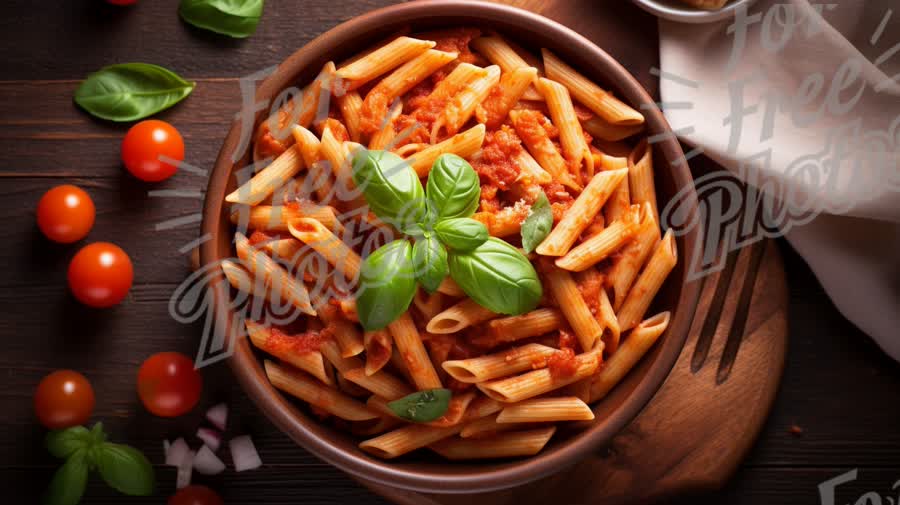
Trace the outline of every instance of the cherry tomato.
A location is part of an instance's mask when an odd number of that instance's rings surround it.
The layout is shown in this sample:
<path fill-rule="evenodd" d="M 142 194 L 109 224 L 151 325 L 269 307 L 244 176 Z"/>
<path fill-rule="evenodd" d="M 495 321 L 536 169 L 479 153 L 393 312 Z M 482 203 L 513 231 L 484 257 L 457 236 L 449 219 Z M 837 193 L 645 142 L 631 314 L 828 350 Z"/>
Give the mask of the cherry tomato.
<path fill-rule="evenodd" d="M 194 367 L 194 362 L 185 355 L 175 352 L 162 352 L 149 357 L 142 365 L 139 370 L 137 383 L 138 393 L 144 405 L 152 414 L 162 417 L 175 417 L 185 414 L 194 408 L 199 400 L 202 387 L 202 377 Z"/>
<path fill-rule="evenodd" d="M 107 0 L 108 3 L 115 5 L 121 5 L 119 6 L 129 5 L 133 4 L 137 2 L 137 0 Z"/>
<path fill-rule="evenodd" d="M 173 175 L 177 169 L 175 165 L 161 161 L 160 157 L 167 157 L 179 162 L 184 159 L 184 142 L 179 132 L 171 124 L 158 120 L 145 120 L 134 125 L 127 133 L 122 143 L 121 156 L 127 170 L 139 179 L 150 182 L 156 182 L 161 181 Z"/>
<path fill-rule="evenodd" d="M 119 303 L 127 294 L 132 284 L 133 276 L 133 266 L 127 254 L 120 248 L 114 244 L 103 242 L 96 242 L 84 246 L 71 260 L 68 271 L 68 281 L 70 289 L 76 299 L 88 306 L 100 308 L 110 307 Z"/>
<path fill-rule="evenodd" d="M 197 485 L 192 485 L 181 489 L 174 495 L 169 498 L 167 505 L 224 505 L 224 502 L 220 496 L 208 487 Z"/>
<path fill-rule="evenodd" d="M 37 416 L 42 425 L 52 430 L 61 429 L 84 424 L 90 419 L 95 403 L 95 397 L 93 389 L 88 379 L 81 374 L 71 370 L 58 370 L 43 378 L 36 389 L 34 397 L 34 407 Z"/>
<path fill-rule="evenodd" d="M 95 218 L 95 206 L 89 195 L 79 187 L 72 185 L 61 185 L 50 189 L 43 195 L 38 204 L 37 211 L 37 218 L 38 226 L 46 237 L 55 242 L 62 243 L 70 243 L 75 242 L 85 237 L 93 226 Z"/>

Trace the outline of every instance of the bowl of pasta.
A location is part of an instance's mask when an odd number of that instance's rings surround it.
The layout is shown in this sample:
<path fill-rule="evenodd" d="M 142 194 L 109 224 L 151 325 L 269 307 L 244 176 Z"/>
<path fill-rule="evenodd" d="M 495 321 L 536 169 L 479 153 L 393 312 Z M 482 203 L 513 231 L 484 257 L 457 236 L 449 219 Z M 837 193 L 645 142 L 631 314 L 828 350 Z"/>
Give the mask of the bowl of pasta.
<path fill-rule="evenodd" d="M 347 21 L 299 49 L 258 86 L 253 107 L 229 131 L 210 179 L 203 212 L 201 262 L 209 268 L 213 308 L 220 336 L 233 352 L 229 362 L 240 384 L 268 418 L 304 448 L 360 479 L 404 489 L 442 493 L 469 493 L 511 487 L 559 471 L 610 441 L 643 408 L 664 381 L 684 345 L 699 290 L 682 261 L 698 252 L 699 231 L 667 228 L 670 207 L 687 223 L 698 211 L 691 177 L 681 150 L 653 99 L 621 65 L 585 38 L 546 18 L 504 5 L 437 0 L 397 5 Z"/>

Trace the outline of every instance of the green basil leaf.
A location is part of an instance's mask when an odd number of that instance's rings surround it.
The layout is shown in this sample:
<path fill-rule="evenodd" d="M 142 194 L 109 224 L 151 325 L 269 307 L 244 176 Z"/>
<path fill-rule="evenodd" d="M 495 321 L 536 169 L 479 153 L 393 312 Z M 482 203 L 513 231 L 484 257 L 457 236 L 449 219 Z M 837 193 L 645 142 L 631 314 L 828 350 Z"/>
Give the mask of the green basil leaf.
<path fill-rule="evenodd" d="M 480 201 L 480 186 L 479 177 L 470 164 L 460 157 L 454 154 L 443 154 L 433 164 L 427 181 L 426 190 L 427 197 L 435 208 L 437 220 L 461 217 L 470 217 L 476 210 Z"/>
<path fill-rule="evenodd" d="M 480 222 L 470 218 L 454 218 L 440 221 L 436 224 L 434 230 L 440 240 L 447 246 L 456 251 L 464 252 L 473 250 L 485 242 L 489 237 L 487 228 Z"/>
<path fill-rule="evenodd" d="M 438 419 L 447 411 L 452 394 L 449 389 L 432 389 L 413 393 L 397 400 L 388 403 L 389 408 L 399 417 L 414 422 L 429 422 Z"/>
<path fill-rule="evenodd" d="M 182 0 L 179 7 L 179 13 L 184 21 L 199 28 L 208 30 L 236 38 L 244 38 L 252 35 L 255 31 L 263 11 L 264 0 Z"/>
<path fill-rule="evenodd" d="M 380 330 L 395 320 L 408 309 L 416 290 L 416 281 L 412 255 L 412 247 L 407 240 L 396 240 L 383 246 L 371 254 L 363 261 L 360 271 L 360 282 L 357 294 L 357 311 L 360 322 L 367 331 Z"/>
<path fill-rule="evenodd" d="M 45 439 L 45 444 L 49 452 L 54 456 L 61 459 L 67 458 L 77 451 L 88 447 L 92 441 L 91 433 L 84 426 L 76 426 L 65 429 L 52 431 L 48 433 Z"/>
<path fill-rule="evenodd" d="M 413 248 L 413 263 L 415 267 L 416 278 L 428 293 L 433 293 L 448 274 L 448 262 L 446 250 L 437 238 L 432 235 L 428 234 L 421 239 L 417 240 Z"/>
<path fill-rule="evenodd" d="M 417 223 L 425 219 L 427 211 L 422 184 L 413 168 L 406 161 L 392 153 L 385 151 L 358 149 L 353 156 L 353 178 L 355 183 L 362 191 L 367 203 L 376 216 L 404 231 L 415 232 L 419 227 Z"/>
<path fill-rule="evenodd" d="M 144 63 L 126 63 L 108 66 L 88 76 L 75 91 L 74 101 L 92 115 L 103 119 L 122 122 L 142 119 L 175 105 L 189 95 L 195 87 L 195 83 L 186 81 L 173 72 L 160 66 Z"/>
<path fill-rule="evenodd" d="M 103 429 L 103 425 L 102 422 L 95 423 L 90 432 L 92 444 L 96 445 L 101 443 L 106 442 L 107 438 L 106 434 Z"/>
<path fill-rule="evenodd" d="M 465 253 L 451 252 L 449 256 L 450 275 L 467 295 L 477 303 L 496 313 L 517 315 L 535 309 L 542 295 L 542 287 L 537 274 L 530 262 L 520 251 L 504 241 L 491 236 L 480 247 Z"/>
<path fill-rule="evenodd" d="M 86 457 L 86 450 L 80 449 L 70 455 L 67 461 L 57 470 L 44 495 L 42 503 L 46 505 L 77 505 L 80 501 L 86 488 L 89 472 L 89 464 Z"/>
<path fill-rule="evenodd" d="M 148 496 L 152 494 L 155 486 L 155 479 L 153 467 L 144 455 L 136 449 L 125 445 L 109 443 L 104 443 L 94 448 L 94 463 L 104 481 L 113 488 L 125 494 L 133 496 Z"/>
<path fill-rule="evenodd" d="M 546 194 L 542 191 L 538 198 L 531 207 L 528 215 L 521 225 L 521 233 L 523 249 L 528 253 L 532 252 L 546 237 L 549 233 L 553 225 L 553 218 L 552 209 Z"/>

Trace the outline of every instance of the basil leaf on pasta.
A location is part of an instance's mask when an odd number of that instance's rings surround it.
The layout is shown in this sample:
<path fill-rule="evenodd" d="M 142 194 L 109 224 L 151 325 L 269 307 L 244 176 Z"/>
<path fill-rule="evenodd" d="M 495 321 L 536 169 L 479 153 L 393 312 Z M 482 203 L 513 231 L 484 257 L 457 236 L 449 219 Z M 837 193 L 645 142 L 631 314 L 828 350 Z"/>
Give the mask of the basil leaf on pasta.
<path fill-rule="evenodd" d="M 446 250 L 437 238 L 430 234 L 418 240 L 417 240 L 413 248 L 413 261 L 415 268 L 416 278 L 425 290 L 429 293 L 435 292 L 448 273 L 448 263 Z"/>
<path fill-rule="evenodd" d="M 357 294 L 357 311 L 360 322 L 365 330 L 370 331 L 382 329 L 395 320 L 407 310 L 415 293 L 416 285 L 415 271 L 412 256 L 412 247 L 408 241 L 401 239 L 388 243 L 371 254 L 363 261 L 360 271 L 360 282 Z"/>
<path fill-rule="evenodd" d="M 480 305 L 494 312 L 513 315 L 521 314 L 534 309 L 539 302 L 542 295 L 542 286 L 535 270 L 527 258 L 518 250 L 504 241 L 491 236 L 487 241 L 474 250 L 464 253 L 451 252 L 449 256 L 450 275 L 467 295 Z"/>
<path fill-rule="evenodd" d="M 399 417 L 414 422 L 429 422 L 438 419 L 447 411 L 452 394 L 451 390 L 442 388 L 420 391 L 406 396 L 397 400 L 388 403 L 389 408 Z"/>
<path fill-rule="evenodd" d="M 434 209 L 436 220 L 463 217 L 470 217 L 476 210 L 480 201 L 480 182 L 477 174 L 468 162 L 454 154 L 444 154 L 436 159 L 429 174 L 426 186 L 426 194 Z"/>
<path fill-rule="evenodd" d="M 353 178 L 355 183 L 362 191 L 369 208 L 381 219 L 404 231 L 418 230 L 418 223 L 424 219 L 426 214 L 426 207 L 423 188 L 418 176 L 409 164 L 397 155 L 386 151 L 359 149 L 353 156 Z"/>
<path fill-rule="evenodd" d="M 470 251 L 478 247 L 488 239 L 488 231 L 484 224 L 471 218 L 454 218 L 440 221 L 436 224 L 434 230 L 440 240 L 451 249 L 462 252 Z"/>
<path fill-rule="evenodd" d="M 523 249 L 528 253 L 532 252 L 546 237 L 551 231 L 553 224 L 553 216 L 551 207 L 546 194 L 542 191 L 537 199 L 531 207 L 528 215 L 521 225 L 521 233 Z"/>

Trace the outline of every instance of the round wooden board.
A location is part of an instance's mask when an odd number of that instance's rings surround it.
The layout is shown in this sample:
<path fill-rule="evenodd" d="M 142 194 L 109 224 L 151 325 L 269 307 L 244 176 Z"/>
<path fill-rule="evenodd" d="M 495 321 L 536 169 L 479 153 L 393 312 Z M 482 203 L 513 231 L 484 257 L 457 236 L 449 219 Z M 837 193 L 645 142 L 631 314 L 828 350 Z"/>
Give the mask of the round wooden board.
<path fill-rule="evenodd" d="M 609 446 L 564 472 L 521 487 L 490 493 L 467 495 L 424 494 L 391 488 L 363 480 L 362 484 L 387 499 L 401 505 L 521 505 L 555 503 L 570 505 L 642 503 L 684 493 L 716 489 L 722 486 L 734 472 L 756 439 L 773 404 L 784 367 L 787 348 L 787 287 L 782 260 L 776 242 L 768 240 L 755 284 L 744 336 L 729 378 L 717 386 L 716 375 L 749 261 L 750 246 L 741 251 L 715 336 L 705 364 L 695 374 L 691 370 L 691 361 L 702 325 L 713 297 L 719 274 L 707 277 L 687 343 L 668 379 L 647 407 Z"/>

